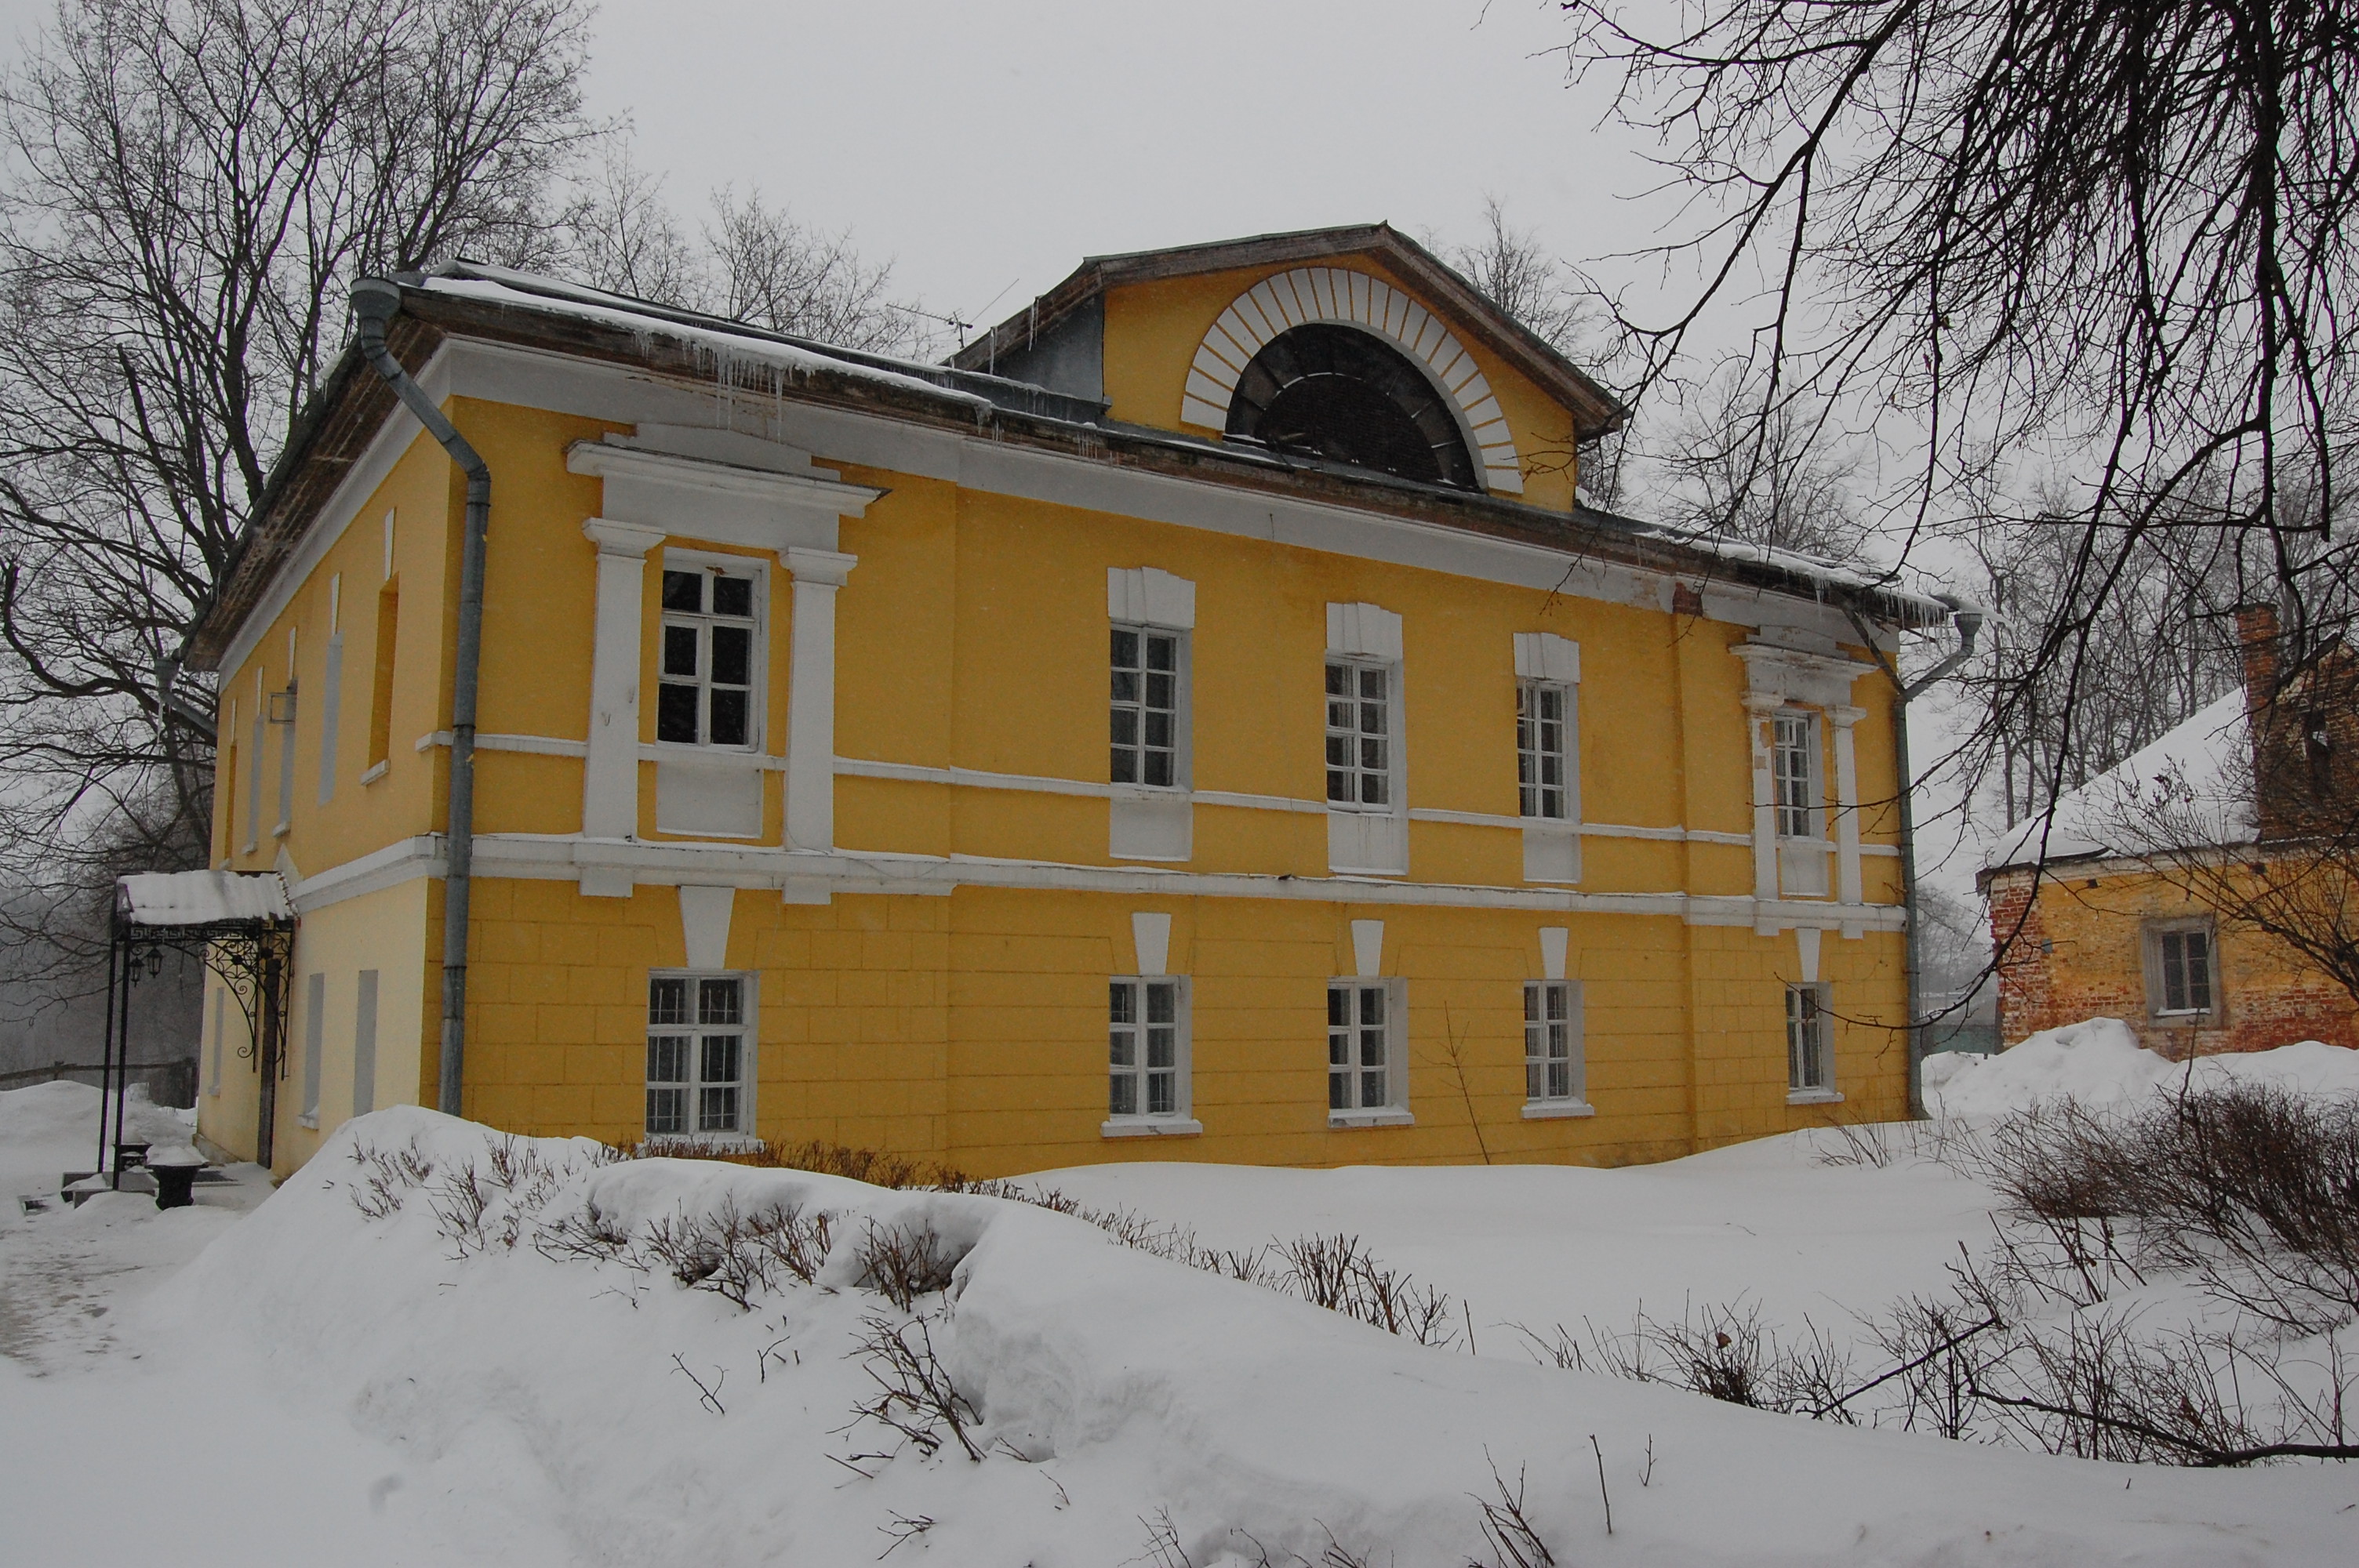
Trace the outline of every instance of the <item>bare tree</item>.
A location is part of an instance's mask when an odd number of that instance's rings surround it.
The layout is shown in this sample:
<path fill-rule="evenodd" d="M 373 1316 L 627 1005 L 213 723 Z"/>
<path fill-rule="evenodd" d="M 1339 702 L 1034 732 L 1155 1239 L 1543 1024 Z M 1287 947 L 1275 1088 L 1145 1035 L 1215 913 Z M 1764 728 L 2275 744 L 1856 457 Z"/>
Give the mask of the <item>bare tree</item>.
<path fill-rule="evenodd" d="M 1765 403 L 1751 364 L 1730 359 L 1690 393 L 1654 462 L 1670 488 L 1661 520 L 1698 533 L 1717 533 L 1766 547 L 1847 560 L 1855 555 L 1869 533 L 1857 495 L 1858 460 L 1826 439 L 1831 410 L 1823 404 L 1797 395 Z"/>
<path fill-rule="evenodd" d="M 0 640 L 1 870 L 37 887 L 94 889 L 125 859 L 160 867 L 201 863 L 208 836 L 213 733 L 211 691 L 175 667 L 176 653 L 231 561 L 247 517 L 324 375 L 342 330 L 342 285 L 360 270 L 407 266 L 455 249 L 528 263 L 546 254 L 550 181 L 593 130 L 580 112 L 588 9 L 575 0 L 62 0 L 49 28 L 0 89 Z"/>
<path fill-rule="evenodd" d="M 611 142 L 567 213 L 556 265 L 559 269 L 590 287 L 642 298 L 686 304 L 703 296 L 702 259 L 683 233 L 663 194 L 663 178 L 636 167 L 625 142 Z"/>
<path fill-rule="evenodd" d="M 1590 373 L 1609 379 L 1624 356 L 1625 341 L 1615 326 L 1614 312 L 1594 282 L 1557 257 L 1533 230 L 1516 228 L 1499 197 L 1486 194 L 1477 238 L 1472 243 L 1438 246 L 1449 265 L 1499 309 Z M 1582 491 L 1601 505 L 1613 506 L 1619 495 L 1625 433 L 1619 431 L 1589 442 L 1577 452 L 1527 454 L 1541 462 L 1574 460 Z"/>
<path fill-rule="evenodd" d="M 2104 609 L 2144 550 L 2227 535 L 2245 598 L 2284 602 L 2297 657 L 2335 634 L 2352 548 L 2322 529 L 2336 510 L 2337 460 L 2354 431 L 2350 313 L 2359 200 L 2359 17 L 2346 0 L 2292 9 L 2179 3 L 2125 7 L 2083 0 L 1709 0 L 1672 12 L 1618 0 L 1572 0 L 1569 54 L 1575 70 L 1614 78 L 1622 122 L 1659 136 L 1688 218 L 1664 246 L 1670 261 L 1701 265 L 1703 285 L 1665 321 L 1628 324 L 1647 352 L 1646 384 L 1669 375 L 1695 333 L 1736 314 L 1754 345 L 1763 409 L 1799 391 L 1911 432 L 1910 484 L 1886 497 L 1911 548 L 1964 492 L 2026 456 L 2062 453 L 2075 478 L 2069 505 L 2045 516 L 2056 579 L 2013 679 L 2054 678 L 2047 697 L 2069 713 L 2100 681 Z M 2073 764 L 2069 745 L 2046 759 L 2045 795 Z"/>

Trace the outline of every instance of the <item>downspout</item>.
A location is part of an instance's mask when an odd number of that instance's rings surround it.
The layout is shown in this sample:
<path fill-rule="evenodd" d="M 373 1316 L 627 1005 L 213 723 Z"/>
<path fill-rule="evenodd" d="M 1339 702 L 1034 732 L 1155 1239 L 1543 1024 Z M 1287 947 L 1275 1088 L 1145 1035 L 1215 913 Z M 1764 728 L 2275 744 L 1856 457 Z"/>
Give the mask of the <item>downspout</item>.
<path fill-rule="evenodd" d="M 1846 612 L 1864 645 L 1891 679 L 1897 693 L 1893 717 L 1905 921 L 1904 957 L 1908 1017 L 1906 1028 L 1908 1113 L 1913 1119 L 1924 1117 L 1919 1021 L 1922 1015 L 1920 925 L 1914 857 L 1913 773 L 1908 734 L 1908 704 L 1962 665 L 1973 654 L 1984 613 L 1947 594 L 1935 596 L 1951 607 L 1961 641 L 1959 648 L 1913 683 L 1902 684 L 1896 665 L 1885 655 L 1855 612 Z"/>
<path fill-rule="evenodd" d="M 440 1038 L 438 1107 L 444 1114 L 462 1116 L 473 838 L 473 791 L 486 539 L 492 480 L 486 464 L 387 350 L 385 330 L 402 302 L 397 284 L 367 276 L 354 283 L 349 298 L 358 324 L 358 345 L 369 362 L 467 478 L 456 643 L 449 773 Z"/>

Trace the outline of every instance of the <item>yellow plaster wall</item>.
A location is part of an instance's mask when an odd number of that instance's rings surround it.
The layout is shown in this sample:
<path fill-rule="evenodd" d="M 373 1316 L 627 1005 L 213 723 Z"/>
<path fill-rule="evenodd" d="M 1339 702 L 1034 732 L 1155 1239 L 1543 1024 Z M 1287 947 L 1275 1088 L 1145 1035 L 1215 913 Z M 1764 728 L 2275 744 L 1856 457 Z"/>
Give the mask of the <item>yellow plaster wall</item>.
<path fill-rule="evenodd" d="M 270 870 L 285 856 L 304 875 L 332 867 L 434 826 L 443 789 L 440 752 L 417 752 L 415 740 L 442 724 L 447 589 L 456 569 L 443 547 L 463 500 L 446 455 L 421 435 L 357 511 L 350 524 L 237 667 L 222 672 L 220 709 L 225 740 L 216 774 L 214 863 L 241 871 Z M 388 510 L 395 514 L 395 569 L 400 600 L 387 773 L 366 784 L 379 593 L 386 583 L 383 520 Z M 290 674 L 287 653 L 288 632 L 295 633 L 299 708 L 289 832 L 274 838 L 282 727 L 267 726 L 260 757 L 252 751 L 252 724 L 261 692 L 284 688 Z M 327 806 L 318 800 L 332 580 L 342 579 L 339 622 L 343 646 L 334 792 Z M 262 767 L 264 821 L 250 821 L 252 768 Z"/>
<path fill-rule="evenodd" d="M 980 1175 L 1136 1157 L 1310 1165 L 1493 1160 L 1626 1163 L 1807 1125 L 1905 1114 L 1906 1061 L 1888 1024 L 1901 1014 L 1896 935 L 1822 942 L 1821 975 L 1836 988 L 1838 1106 L 1786 1104 L 1782 984 L 1800 977 L 1794 937 L 1686 927 L 1675 919 L 966 888 L 949 897 L 839 896 L 830 907 L 787 905 L 761 890 L 736 894 L 727 962 L 758 974 L 756 1127 L 773 1141 L 824 1139 L 929 1156 Z M 467 1114 L 515 1130 L 636 1141 L 643 1121 L 646 971 L 684 962 L 676 892 L 643 885 L 629 900 L 582 898 L 567 881 L 479 881 Z M 1136 970 L 1130 916 L 1142 909 L 1173 916 L 1169 968 L 1190 976 L 1195 1138 L 1104 1139 L 1105 979 Z M 1325 982 L 1353 970 L 1351 920 L 1385 921 L 1383 973 L 1408 980 L 1411 1128 L 1332 1130 L 1326 1125 Z M 1542 975 L 1538 930 L 1548 924 L 1571 927 L 1569 974 L 1582 982 L 1591 1119 L 1524 1119 L 1521 985 Z"/>
<path fill-rule="evenodd" d="M 1785 1104 L 1782 981 L 1799 979 L 1792 937 L 1686 926 L 1674 918 L 965 888 L 951 898 L 842 895 L 819 908 L 740 892 L 728 962 L 759 973 L 759 1129 L 926 1152 L 986 1173 L 1080 1161 L 1151 1157 L 1309 1163 L 1490 1159 L 1634 1161 L 1830 1119 L 1899 1113 L 1899 937 L 1824 938 L 1821 973 L 1837 986 L 1839 1108 Z M 1513 633 L 1549 630 L 1582 644 L 1582 812 L 1587 821 L 1746 834 L 1752 823 L 1738 627 L 973 491 L 836 461 L 847 480 L 892 492 L 842 531 L 860 563 L 838 601 L 838 752 L 848 757 L 1103 781 L 1106 568 L 1155 565 L 1197 584 L 1192 711 L 1197 788 L 1321 800 L 1321 673 L 1328 602 L 1371 600 L 1405 617 L 1404 727 L 1409 805 L 1512 816 L 1515 802 Z M 476 885 L 466 1111 L 504 1128 L 634 1141 L 643 1121 L 645 971 L 683 962 L 677 892 L 643 885 L 628 899 L 582 898 L 573 881 L 480 879 Z M 580 524 L 601 509 L 598 483 L 563 471 L 563 447 L 603 427 L 558 415 L 454 402 L 495 473 L 482 728 L 577 741 L 586 734 L 596 557 Z M 446 753 L 409 745 L 446 717 L 449 610 L 458 537 L 406 520 L 457 517 L 460 495 L 440 453 L 413 449 L 362 515 L 399 505 L 404 649 L 390 775 L 314 812 L 315 768 L 299 754 L 289 855 L 310 873 L 434 823 Z M 1195 1096 L 1205 1135 L 1190 1141 L 1102 1140 L 1105 978 L 1129 970 L 1130 914 L 1172 913 L 1174 964 L 1194 977 Z M 851 848 L 1108 864 L 1105 802 L 1082 797 L 848 777 L 837 782 L 838 842 Z M 1325 1126 L 1323 981 L 1350 968 L 1349 920 L 1386 920 L 1386 971 L 1408 980 L 1412 1128 L 1332 1131 Z M 1519 984 L 1538 973 L 1538 928 L 1571 926 L 1575 976 L 1583 980 L 1594 1119 L 1524 1120 Z M 432 1104 L 440 884 L 419 881 L 412 903 L 376 894 L 305 916 L 337 952 L 393 944 L 419 974 L 414 1028 L 380 1027 L 380 1097 L 388 1104 L 396 1039 L 412 1043 L 417 1098 Z M 1591 892 L 1744 893 L 1752 882 L 1746 847 L 1590 837 L 1582 887 Z M 1198 806 L 1193 870 L 1326 875 L 1322 816 Z M 478 830 L 567 833 L 580 827 L 581 762 L 571 757 L 481 752 Z M 1410 872 L 1419 881 L 1522 886 L 1518 828 L 1416 822 Z M 353 553 L 379 547 L 375 525 L 356 527 L 329 557 L 347 576 L 344 744 L 365 745 L 371 583 Z M 1888 801 L 1893 788 L 1885 682 L 1872 676 L 1856 690 L 1862 798 Z M 785 749 L 791 585 L 771 568 L 767 750 Z M 654 686 L 659 551 L 643 576 L 643 690 Z M 1870 897 L 1896 897 L 1897 860 L 1866 860 Z M 322 576 L 299 592 L 282 622 L 321 616 Z M 263 638 L 254 661 L 272 685 L 284 626 Z M 653 765 L 643 765 L 643 831 L 653 838 Z M 780 793 L 772 775 L 766 840 L 778 842 Z M 1869 811 L 1864 838 L 1889 840 L 1889 814 Z M 234 1108 L 215 1107 L 212 1124 L 236 1137 Z"/>
<path fill-rule="evenodd" d="M 419 878 L 375 892 L 311 910 L 301 917 L 293 960 L 285 1048 L 287 1067 L 277 1095 L 273 1171 L 282 1175 L 308 1161 L 324 1137 L 353 1114 L 355 1026 L 360 970 L 378 971 L 374 1107 L 419 1103 L 422 1036 L 440 1008 L 429 987 L 439 988 L 439 965 L 430 973 L 426 960 L 429 882 Z M 208 1046 L 200 1066 L 199 1133 L 241 1158 L 254 1157 L 261 1089 L 257 1056 L 238 1057 L 251 1038 L 234 997 L 223 1007 L 224 1055 L 219 1094 L 211 1094 L 212 995 L 223 983 L 211 976 L 204 1005 Z M 306 1128 L 299 1120 L 307 1092 L 306 1042 L 310 1026 L 309 978 L 315 973 L 325 978 L 317 1127 Z"/>
<path fill-rule="evenodd" d="M 1310 264 L 1291 263 L 1192 276 L 1113 287 L 1104 296 L 1104 389 L 1113 419 L 1168 429 L 1183 430 L 1180 407 L 1188 369 L 1211 326 L 1235 299 L 1263 279 L 1306 264 L 1366 273 L 1416 297 L 1408 282 L 1373 256 L 1353 255 Z M 1452 324 L 1459 343 L 1473 357 L 1506 417 L 1525 474 L 1523 503 L 1560 512 L 1572 511 L 1577 475 L 1571 415 L 1527 378 Z"/>

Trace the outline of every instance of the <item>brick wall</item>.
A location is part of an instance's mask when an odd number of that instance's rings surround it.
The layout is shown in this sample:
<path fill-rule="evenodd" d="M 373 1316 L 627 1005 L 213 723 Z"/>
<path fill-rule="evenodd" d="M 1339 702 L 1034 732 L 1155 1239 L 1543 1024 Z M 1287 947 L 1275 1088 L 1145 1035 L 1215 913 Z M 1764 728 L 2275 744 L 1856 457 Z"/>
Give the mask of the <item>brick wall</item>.
<path fill-rule="evenodd" d="M 1993 937 L 1998 946 L 2001 1038 L 2012 1044 L 2033 1033 L 2098 1016 L 2118 1017 L 2132 1026 L 2147 1047 L 2171 1057 L 2267 1049 L 2306 1038 L 2359 1047 L 2352 996 L 2271 936 L 2222 920 L 2216 931 L 2222 1005 L 2218 1020 L 2195 1022 L 2158 1021 L 2149 1011 L 2144 966 L 2144 932 L 2147 921 L 2204 914 L 2181 889 L 2148 872 L 2051 867 L 2034 894 L 2034 872 L 2027 867 L 1995 873 L 1988 882 Z"/>

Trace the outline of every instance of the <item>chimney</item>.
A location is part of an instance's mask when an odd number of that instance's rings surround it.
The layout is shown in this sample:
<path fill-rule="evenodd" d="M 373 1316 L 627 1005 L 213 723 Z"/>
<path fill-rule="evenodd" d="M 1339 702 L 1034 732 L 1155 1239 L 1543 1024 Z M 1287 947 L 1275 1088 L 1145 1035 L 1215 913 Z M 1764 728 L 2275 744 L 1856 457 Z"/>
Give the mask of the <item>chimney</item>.
<path fill-rule="evenodd" d="M 2247 714 L 2256 714 L 2272 704 L 2278 691 L 2280 628 L 2276 607 L 2262 602 L 2238 606 L 2234 611 L 2240 651 Z"/>

